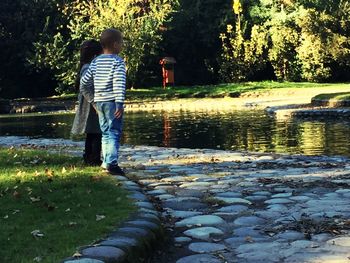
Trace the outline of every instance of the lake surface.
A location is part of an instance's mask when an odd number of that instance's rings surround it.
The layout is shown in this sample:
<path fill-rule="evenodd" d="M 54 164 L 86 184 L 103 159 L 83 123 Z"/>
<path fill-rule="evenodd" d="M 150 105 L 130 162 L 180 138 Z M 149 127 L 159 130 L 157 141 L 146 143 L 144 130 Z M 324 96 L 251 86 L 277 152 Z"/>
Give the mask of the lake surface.
<path fill-rule="evenodd" d="M 310 155 L 339 155 L 350 156 L 350 120 L 298 120 L 278 121 L 268 115 L 263 111 L 236 111 L 228 113 L 210 112 L 184 112 L 171 113 L 155 112 L 147 112 L 129 113 L 125 115 L 123 143 L 133 145 L 144 145 L 195 148 L 208 148 L 265 152 L 292 153 L 300 153 Z M 50 138 L 71 138 L 70 131 L 74 116 L 73 114 L 36 114 L 32 115 L 22 115 L 0 116 L 0 136 L 24 136 Z"/>

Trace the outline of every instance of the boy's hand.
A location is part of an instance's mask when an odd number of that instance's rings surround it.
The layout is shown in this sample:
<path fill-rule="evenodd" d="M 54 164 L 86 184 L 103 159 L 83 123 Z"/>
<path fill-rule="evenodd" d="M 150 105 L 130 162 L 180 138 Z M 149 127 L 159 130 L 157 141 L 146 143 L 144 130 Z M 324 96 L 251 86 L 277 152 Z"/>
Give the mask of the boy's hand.
<path fill-rule="evenodd" d="M 114 114 L 117 119 L 121 118 L 123 114 L 124 110 L 124 108 L 120 108 L 116 110 L 115 114 Z"/>

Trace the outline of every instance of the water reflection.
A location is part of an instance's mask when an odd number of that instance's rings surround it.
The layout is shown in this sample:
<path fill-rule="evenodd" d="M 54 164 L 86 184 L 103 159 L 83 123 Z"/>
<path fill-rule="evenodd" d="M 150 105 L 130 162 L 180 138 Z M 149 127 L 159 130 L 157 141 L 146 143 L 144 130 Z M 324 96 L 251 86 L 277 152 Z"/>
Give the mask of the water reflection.
<path fill-rule="evenodd" d="M 264 111 L 235 111 L 230 113 L 210 112 L 188 112 L 184 111 L 176 113 L 149 112 L 137 113 L 127 113 L 125 120 L 123 142 L 127 144 L 144 145 L 151 145 L 171 147 L 206 148 L 217 148 L 235 150 L 242 150 L 266 152 L 299 153 L 310 155 L 324 154 L 329 155 L 343 155 L 350 156 L 350 122 L 342 120 L 300 120 L 278 121 L 266 115 Z M 0 136 L 9 135 L 56 138 L 70 138 L 70 130 L 73 119 L 73 114 L 54 115 L 6 116 L 0 116 Z"/>

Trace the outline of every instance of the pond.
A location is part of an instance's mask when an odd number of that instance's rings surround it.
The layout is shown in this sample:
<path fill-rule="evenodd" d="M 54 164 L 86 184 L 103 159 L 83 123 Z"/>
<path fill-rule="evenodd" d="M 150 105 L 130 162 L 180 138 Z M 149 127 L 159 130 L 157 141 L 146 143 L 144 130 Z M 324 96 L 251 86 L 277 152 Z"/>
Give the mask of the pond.
<path fill-rule="evenodd" d="M 234 150 L 244 150 L 262 152 L 293 153 L 299 153 L 309 155 L 339 155 L 350 156 L 350 121 L 344 120 L 295 120 L 279 121 L 269 116 L 263 111 L 244 111 L 226 113 L 212 112 L 175 112 L 171 113 L 161 112 L 147 112 L 127 113 L 125 117 L 123 143 L 133 145 L 143 145 L 192 148 L 208 148 Z M 32 114 L 28 115 L 0 115 L 0 136 L 23 136 L 51 138 L 70 138 L 70 130 L 74 114 Z"/>

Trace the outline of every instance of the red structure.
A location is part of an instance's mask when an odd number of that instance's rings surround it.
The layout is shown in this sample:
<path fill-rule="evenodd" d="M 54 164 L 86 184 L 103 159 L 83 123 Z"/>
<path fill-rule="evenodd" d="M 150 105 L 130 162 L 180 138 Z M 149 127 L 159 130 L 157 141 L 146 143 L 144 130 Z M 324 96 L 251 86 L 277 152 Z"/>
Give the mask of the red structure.
<path fill-rule="evenodd" d="M 166 57 L 159 61 L 162 66 L 163 81 L 163 85 L 164 89 L 168 86 L 170 85 L 174 85 L 175 84 L 174 67 L 175 63 L 176 65 L 176 60 L 172 57 Z"/>

